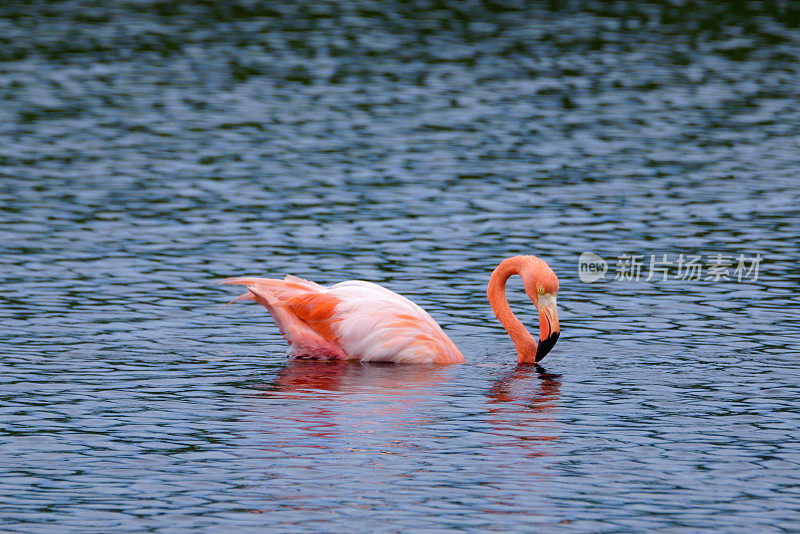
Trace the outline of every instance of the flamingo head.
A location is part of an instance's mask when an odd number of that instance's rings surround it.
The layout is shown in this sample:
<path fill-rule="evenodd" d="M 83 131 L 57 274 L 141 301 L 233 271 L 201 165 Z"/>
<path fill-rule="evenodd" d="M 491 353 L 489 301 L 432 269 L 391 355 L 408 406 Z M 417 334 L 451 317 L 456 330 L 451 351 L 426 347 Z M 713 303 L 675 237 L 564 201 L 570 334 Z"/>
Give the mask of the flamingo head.
<path fill-rule="evenodd" d="M 556 304 L 556 297 L 559 287 L 558 278 L 546 262 L 534 256 L 525 256 L 525 261 L 520 271 L 525 290 L 532 302 L 539 312 L 539 326 L 540 330 L 539 341 L 536 347 L 534 362 L 539 362 L 554 346 L 560 334 L 560 329 Z"/>

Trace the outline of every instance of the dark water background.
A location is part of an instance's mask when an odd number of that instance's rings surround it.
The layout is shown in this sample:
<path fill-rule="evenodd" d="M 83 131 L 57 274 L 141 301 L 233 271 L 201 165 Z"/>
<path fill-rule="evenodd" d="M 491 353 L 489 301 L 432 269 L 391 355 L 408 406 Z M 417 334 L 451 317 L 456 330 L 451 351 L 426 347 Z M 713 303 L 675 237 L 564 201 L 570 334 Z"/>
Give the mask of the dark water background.
<path fill-rule="evenodd" d="M 797 531 L 800 524 L 800 296 L 797 263 L 800 240 L 800 12 L 793 3 L 384 2 L 230 3 L 63 1 L 2 3 L 0 19 L 0 529 L 11 532 L 229 531 L 390 531 L 485 530 L 644 531 L 648 530 Z M 464 351 L 467 364 L 447 367 L 288 363 L 284 344 L 262 310 L 245 306 L 217 307 L 235 293 L 212 282 L 229 275 L 289 273 L 327 284 L 356 277 L 381 283 L 426 307 Z M 483 293 L 490 271 L 503 257 L 535 252 L 559 274 L 562 337 L 541 369 L 516 367 L 512 344 L 492 316 Z M 580 282 L 576 258 L 586 250 L 611 260 L 621 254 L 762 254 L 758 281 Z M 535 315 L 520 293 L 513 298 L 526 323 L 535 326 Z"/>

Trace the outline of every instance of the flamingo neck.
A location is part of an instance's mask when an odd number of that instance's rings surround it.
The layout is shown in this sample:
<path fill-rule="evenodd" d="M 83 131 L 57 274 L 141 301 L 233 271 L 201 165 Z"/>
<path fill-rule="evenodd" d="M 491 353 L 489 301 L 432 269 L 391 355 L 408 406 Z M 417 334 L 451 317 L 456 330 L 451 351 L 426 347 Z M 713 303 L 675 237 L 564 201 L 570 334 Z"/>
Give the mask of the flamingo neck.
<path fill-rule="evenodd" d="M 488 300 L 497 318 L 508 333 L 517 349 L 518 363 L 535 363 L 535 358 L 537 345 L 535 339 L 513 313 L 508 303 L 505 293 L 505 286 L 508 279 L 514 274 L 522 276 L 522 265 L 514 258 L 510 258 L 502 262 L 493 272 L 490 278 L 487 291 Z"/>

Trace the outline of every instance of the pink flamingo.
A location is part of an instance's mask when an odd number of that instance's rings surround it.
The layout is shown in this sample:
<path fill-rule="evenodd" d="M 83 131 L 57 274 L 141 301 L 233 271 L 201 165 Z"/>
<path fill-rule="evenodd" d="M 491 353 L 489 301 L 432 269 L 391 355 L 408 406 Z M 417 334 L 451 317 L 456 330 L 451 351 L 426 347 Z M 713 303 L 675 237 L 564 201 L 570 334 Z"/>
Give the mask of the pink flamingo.
<path fill-rule="evenodd" d="M 465 362 L 464 356 L 427 312 L 406 298 L 376 284 L 363 281 L 346 281 L 327 287 L 290 275 L 281 280 L 265 278 L 239 277 L 226 279 L 221 283 L 246 286 L 249 291 L 232 301 L 255 301 L 265 306 L 290 346 L 290 354 L 296 358 L 354 360 L 365 362 L 423 363 L 449 364 Z M 539 361 L 552 349 L 560 334 L 556 302 L 558 279 L 549 266 L 540 258 L 530 255 L 513 257 L 503 260 L 491 275 L 486 293 L 496 316 L 510 336 L 516 348 L 518 363 L 534 363 Z M 512 312 L 505 295 L 505 283 L 512 274 L 522 278 L 526 293 L 539 311 L 540 334 L 539 344 Z"/>

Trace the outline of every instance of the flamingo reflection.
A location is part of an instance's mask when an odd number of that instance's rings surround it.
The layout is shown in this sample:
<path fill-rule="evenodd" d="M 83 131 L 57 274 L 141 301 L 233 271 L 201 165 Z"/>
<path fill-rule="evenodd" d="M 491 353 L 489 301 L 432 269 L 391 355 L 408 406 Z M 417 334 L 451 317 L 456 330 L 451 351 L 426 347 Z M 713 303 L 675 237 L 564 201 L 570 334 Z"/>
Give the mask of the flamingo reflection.
<path fill-rule="evenodd" d="M 557 439 L 555 414 L 560 393 L 561 375 L 550 373 L 540 366 L 520 365 L 494 382 L 490 388 L 488 397 L 493 434 L 512 439 L 506 444 L 513 444 L 528 449 L 528 456 L 543 456 L 546 450 L 540 448 L 541 442 L 553 441 Z"/>
<path fill-rule="evenodd" d="M 317 392 L 370 392 L 374 394 L 380 393 L 390 396 L 401 395 L 405 397 L 411 391 L 424 389 L 441 383 L 450 379 L 452 373 L 445 373 L 445 367 L 433 365 L 399 366 L 388 364 L 362 363 L 347 361 L 325 361 L 293 360 L 280 371 L 273 382 L 261 387 L 267 392 L 287 394 L 307 394 Z"/>
<path fill-rule="evenodd" d="M 477 390 L 483 394 L 454 395 L 447 383 L 464 372 L 453 366 L 372 364 L 337 361 L 328 362 L 293 360 L 280 370 L 271 382 L 263 385 L 258 405 L 265 463 L 263 478 L 267 480 L 283 480 L 287 471 L 302 472 L 304 477 L 319 477 L 316 488 L 333 496 L 348 494 L 350 481 L 347 474 L 369 472 L 369 476 L 388 481 L 400 480 L 421 487 L 445 473 L 438 464 L 475 468 L 488 480 L 517 484 L 524 488 L 547 475 L 547 463 L 540 457 L 548 455 L 556 435 L 555 409 L 560 393 L 560 375 L 552 374 L 539 367 L 519 366 Z M 488 497 L 481 512 L 496 513 L 507 508 L 507 494 L 502 491 Z M 293 508 L 304 501 L 305 495 L 276 490 L 276 501 L 290 502 Z M 420 505 L 428 497 L 420 491 Z M 513 477 L 509 478 L 508 466 L 513 466 Z"/>
<path fill-rule="evenodd" d="M 281 370 L 273 381 L 260 387 L 264 394 L 291 401 L 293 408 L 285 415 L 289 421 L 306 429 L 313 435 L 321 437 L 341 426 L 360 425 L 366 428 L 388 423 L 388 427 L 422 423 L 427 420 L 429 411 L 422 408 L 426 400 L 436 397 L 431 390 L 452 378 L 454 372 L 443 366 L 431 365 L 400 366 L 389 364 L 362 363 L 343 361 L 314 361 L 292 360 Z"/>

